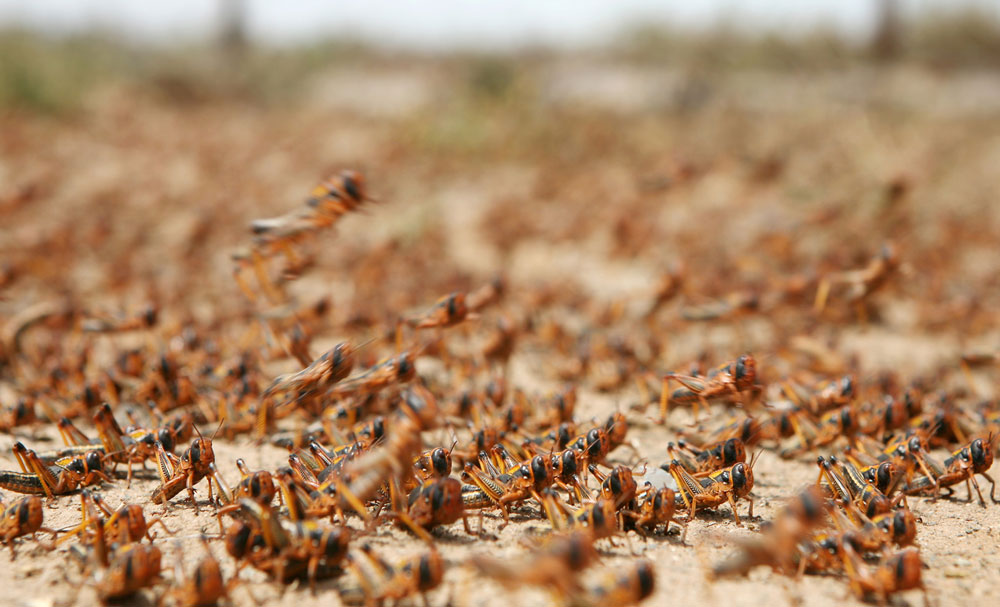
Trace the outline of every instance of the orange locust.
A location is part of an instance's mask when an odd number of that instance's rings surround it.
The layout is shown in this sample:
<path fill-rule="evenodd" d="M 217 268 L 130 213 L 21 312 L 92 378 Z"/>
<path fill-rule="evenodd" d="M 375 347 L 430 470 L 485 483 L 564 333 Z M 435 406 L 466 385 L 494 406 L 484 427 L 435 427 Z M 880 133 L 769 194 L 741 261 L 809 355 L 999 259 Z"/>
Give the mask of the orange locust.
<path fill-rule="evenodd" d="M 671 402 L 689 404 L 694 408 L 694 413 L 697 418 L 699 404 L 708 410 L 710 400 L 736 398 L 748 391 L 760 391 L 759 387 L 756 383 L 756 361 L 752 355 L 746 354 L 741 356 L 735 361 L 724 364 L 713 370 L 705 377 L 670 373 L 663 375 L 660 404 L 661 420 L 665 421 Z M 678 382 L 683 386 L 671 393 L 668 386 L 671 380 Z"/>
<path fill-rule="evenodd" d="M 198 436 L 180 458 L 166 452 L 161 444 L 157 442 L 158 460 L 158 469 L 161 479 L 161 485 L 150 495 L 153 503 L 165 505 L 167 502 L 186 488 L 196 511 L 200 511 L 194 495 L 194 486 L 204 478 L 209 477 L 209 501 L 212 501 L 212 481 L 211 474 L 215 458 L 212 442 L 216 434 L 209 438 L 204 438 L 199 431 Z M 215 433 L 221 429 L 221 422 Z"/>

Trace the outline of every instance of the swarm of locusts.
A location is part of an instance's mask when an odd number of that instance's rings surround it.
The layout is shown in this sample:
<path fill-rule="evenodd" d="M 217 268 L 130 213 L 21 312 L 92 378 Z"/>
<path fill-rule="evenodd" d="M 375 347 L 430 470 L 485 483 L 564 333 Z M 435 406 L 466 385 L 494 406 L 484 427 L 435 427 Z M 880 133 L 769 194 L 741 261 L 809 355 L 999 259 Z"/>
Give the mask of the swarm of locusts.
<path fill-rule="evenodd" d="M 642 547 L 667 542 L 695 557 L 706 519 L 732 554 L 703 566 L 707 580 L 738 577 L 762 566 L 786 576 L 835 575 L 860 599 L 884 603 L 896 594 L 918 589 L 926 594 L 915 501 L 948 499 L 964 484 L 970 517 L 997 500 L 991 470 L 1000 435 L 1000 408 L 996 401 L 974 402 L 975 389 L 945 391 L 935 379 L 870 373 L 819 341 L 800 336 L 779 352 L 732 352 L 694 360 L 671 359 L 666 327 L 674 322 L 735 324 L 755 314 L 800 314 L 827 323 L 871 322 L 879 311 L 874 299 L 905 271 L 905 255 L 894 243 L 876 247 L 867 265 L 819 272 L 760 290 L 690 298 L 687 283 L 693 268 L 677 263 L 645 292 L 628 295 L 633 305 L 597 306 L 576 295 L 496 277 L 402 309 L 342 310 L 336 301 L 301 302 L 290 286 L 337 246 L 334 229 L 343 216 L 373 209 L 363 175 L 347 171 L 322 181 L 299 211 L 253 223 L 250 248 L 233 255 L 236 292 L 246 297 L 238 339 L 198 320 L 164 325 L 157 304 L 140 305 L 134 313 L 98 315 L 79 305 L 38 304 L 3 321 L 0 370 L 12 396 L 0 414 L 0 430 L 11 439 L 16 469 L 0 471 L 0 538 L 13 557 L 23 550 L 65 552 L 103 602 L 145 593 L 161 604 L 187 606 L 234 602 L 251 569 L 277 585 L 304 583 L 312 593 L 336 593 L 345 604 L 378 604 L 409 599 L 438 604 L 458 599 L 445 583 L 448 569 L 461 569 L 511 590 L 532 586 L 560 605 L 635 605 L 654 594 L 662 564 L 641 557 Z M 796 460 L 816 480 L 789 491 L 771 518 L 755 514 L 755 482 L 778 483 L 754 469 L 761 458 Z M 213 440 L 287 449 L 286 461 L 274 469 L 253 469 L 241 458 L 232 466 L 216 461 Z M 167 516 L 174 509 L 191 509 L 205 521 L 194 568 Z M 531 354 L 558 388 L 539 392 L 520 385 L 511 359 L 516 350 Z M 390 248 L 365 252 L 368 274 L 357 279 L 359 293 L 393 279 Z M 997 354 L 970 353 L 939 373 L 972 379 L 996 366 Z M 507 528 L 534 528 L 515 558 L 496 555 L 490 547 Z M 380 553 L 378 539 L 404 533 L 424 547 L 401 560 Z M 626 394 L 617 409 L 592 418 L 578 412 L 598 392 Z M 103 488 L 148 484 L 152 473 L 156 485 L 115 506 L 102 497 Z M 45 524 L 54 508 L 78 511 L 78 523 L 57 529 Z M 446 560 L 439 546 L 460 541 L 473 549 L 462 563 Z M 98 344 L 122 344 L 108 363 L 94 355 Z M 793 362 L 788 373 L 768 370 L 779 360 Z M 43 442 L 47 429 L 57 434 L 60 447 Z M 317 337 L 344 336 L 317 348 Z M 726 534 L 746 525 L 755 533 Z"/>

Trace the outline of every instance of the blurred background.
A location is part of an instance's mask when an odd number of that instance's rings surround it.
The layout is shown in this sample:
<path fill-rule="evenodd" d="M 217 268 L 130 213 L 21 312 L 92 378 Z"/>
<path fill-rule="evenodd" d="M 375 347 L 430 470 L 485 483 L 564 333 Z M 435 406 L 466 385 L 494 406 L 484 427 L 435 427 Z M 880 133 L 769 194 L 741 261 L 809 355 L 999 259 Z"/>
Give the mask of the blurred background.
<path fill-rule="evenodd" d="M 282 3 L 253 0 L 182 1 L 166 3 L 137 3 L 126 0 L 32 1 L 0 0 L 3 104 L 7 106 L 55 110 L 74 105 L 93 86 L 107 79 L 208 76 L 213 61 L 224 63 L 225 81 L 215 83 L 220 88 L 241 83 L 244 92 L 264 96 L 300 83 L 349 54 L 401 55 L 495 54 L 598 53 L 605 58 L 715 69 L 764 68 L 840 68 L 873 60 L 908 62 L 945 69 L 995 67 L 1000 61 L 998 16 L 1000 5 L 996 0 L 820 0 L 805 3 L 792 0 L 711 0 L 697 3 L 630 0 L 609 3 L 593 0 L 538 2 L 515 0 L 499 3 L 471 3 L 460 0 L 397 1 L 389 0 L 330 2 L 310 0 Z"/>
<path fill-rule="evenodd" d="M 136 3 L 125 0 L 84 0 L 68 3 L 57 0 L 39 0 L 29 3 L 5 0 L 0 3 L 0 15 L 8 25 L 50 34 L 78 33 L 97 30 L 139 42 L 166 44 L 214 37 L 236 28 L 253 43 L 297 45 L 333 37 L 365 42 L 374 46 L 447 50 L 457 47 L 481 49 L 514 49 L 527 45 L 568 47 L 591 46 L 612 42 L 636 25 L 704 29 L 722 25 L 745 31 L 797 37 L 808 31 L 822 31 L 860 42 L 888 26 L 901 31 L 905 20 L 922 22 L 959 15 L 988 17 L 995 12 L 997 2 L 989 0 L 817 0 L 806 3 L 789 0 L 709 0 L 693 3 L 646 0 L 624 0 L 617 2 L 555 0 L 543 3 L 518 0 L 495 3 L 471 3 L 458 0 L 398 1 L 388 0 L 328 2 L 307 0 L 278 4 L 264 0 L 184 0 L 167 3 Z"/>
<path fill-rule="evenodd" d="M 8 313 L 48 297 L 73 298 L 97 309 L 128 311 L 151 299 L 187 318 L 218 319 L 220 302 L 236 301 L 229 255 L 249 242 L 248 222 L 296 209 L 316 181 L 345 167 L 363 170 L 382 205 L 371 216 L 346 217 L 335 248 L 320 242 L 317 269 L 294 284 L 301 295 L 337 291 L 346 319 L 353 301 L 364 301 L 380 319 L 455 289 L 472 289 L 500 270 L 523 286 L 558 277 L 590 296 L 613 298 L 648 289 L 676 261 L 687 263 L 691 301 L 708 300 L 739 289 L 765 293 L 779 276 L 799 272 L 809 281 L 824 272 L 863 265 L 886 241 L 896 241 L 914 269 L 931 263 L 941 270 L 933 280 L 912 271 L 905 285 L 940 307 L 901 305 L 886 313 L 904 331 L 950 322 L 975 324 L 980 308 L 998 295 L 996 168 L 1000 162 L 1000 11 L 998 2 L 930 0 L 727 0 L 695 2 L 565 0 L 486 3 L 457 0 L 300 2 L 235 0 L 140 3 L 123 0 L 0 0 L 0 252 L 4 260 L 0 308 Z M 360 294 L 341 269 L 358 265 L 377 250 L 397 288 Z M 961 252 L 941 254 L 961 237 Z"/>

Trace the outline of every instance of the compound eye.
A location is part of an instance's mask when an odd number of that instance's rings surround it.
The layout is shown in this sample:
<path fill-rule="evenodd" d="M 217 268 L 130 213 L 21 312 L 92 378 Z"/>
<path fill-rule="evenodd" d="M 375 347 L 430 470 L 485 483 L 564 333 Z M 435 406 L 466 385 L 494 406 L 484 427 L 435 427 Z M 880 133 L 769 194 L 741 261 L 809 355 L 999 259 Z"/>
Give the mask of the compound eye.
<path fill-rule="evenodd" d="M 897 511 L 893 518 L 893 528 L 896 536 L 905 536 L 907 531 L 906 518 L 903 511 Z"/>
<path fill-rule="evenodd" d="M 401 356 L 399 360 L 398 371 L 397 376 L 403 376 L 408 375 L 411 369 L 410 362 L 406 356 Z"/>
<path fill-rule="evenodd" d="M 640 596 L 644 598 L 652 594 L 655 586 L 655 578 L 654 573 L 651 567 L 648 563 L 642 563 L 641 567 L 639 568 L 638 575 L 640 590 Z"/>
<path fill-rule="evenodd" d="M 735 379 L 739 379 L 743 378 L 746 374 L 746 356 L 741 356 L 737 361 L 735 366 L 734 375 Z"/>
<path fill-rule="evenodd" d="M 971 445 L 970 449 L 973 463 L 977 465 L 981 465 L 985 463 L 986 453 L 981 439 L 976 439 Z"/>
<path fill-rule="evenodd" d="M 802 503 L 804 511 L 808 520 L 813 520 L 818 517 L 821 510 L 821 506 L 815 502 L 810 494 L 807 493 L 803 495 Z"/>
<path fill-rule="evenodd" d="M 732 479 L 734 489 L 742 489 L 746 484 L 747 480 L 743 464 L 738 464 L 733 468 Z"/>
<path fill-rule="evenodd" d="M 164 428 L 159 431 L 158 435 L 159 441 L 163 446 L 165 450 L 169 451 L 173 451 L 174 447 L 175 447 L 174 443 L 173 434 L 166 428 Z"/>
<path fill-rule="evenodd" d="M 248 544 L 250 538 L 251 528 L 247 525 L 242 523 L 238 523 L 240 526 L 233 537 L 233 542 L 229 544 L 231 554 L 238 558 L 243 556 L 249 547 Z"/>
<path fill-rule="evenodd" d="M 731 462 L 735 461 L 737 457 L 736 450 L 735 439 L 730 439 L 725 442 L 723 449 L 724 461 L 727 462 Z"/>
<path fill-rule="evenodd" d="M 536 456 L 532 459 L 531 468 L 533 473 L 536 480 L 540 480 L 546 478 L 546 468 L 544 459 L 540 456 Z"/>
<path fill-rule="evenodd" d="M 562 458 L 562 466 L 564 474 L 576 474 L 577 471 L 576 466 L 576 459 L 573 452 L 567 451 Z"/>
<path fill-rule="evenodd" d="M 356 179 L 351 176 L 345 176 L 343 179 L 343 186 L 346 193 L 354 200 L 359 200 L 363 197 L 360 186 Z"/>
<path fill-rule="evenodd" d="M 609 480 L 611 490 L 613 494 L 617 495 L 621 494 L 622 490 L 620 475 L 613 472 Z"/>
<path fill-rule="evenodd" d="M 434 581 L 434 576 L 432 570 L 430 559 L 431 557 L 428 553 L 420 557 L 418 571 L 419 569 L 419 577 L 420 587 L 422 588 L 430 586 Z"/>
<path fill-rule="evenodd" d="M 850 409 L 846 408 L 841 411 L 841 423 L 843 428 L 849 428 L 852 424 L 852 420 L 851 413 Z"/>
<path fill-rule="evenodd" d="M 878 467 L 877 476 L 878 484 L 882 487 L 887 487 L 891 481 L 892 473 L 892 467 L 887 461 Z"/>
<path fill-rule="evenodd" d="M 450 459 L 448 454 L 444 449 L 438 448 L 432 454 L 432 463 L 436 472 L 440 474 L 446 474 L 450 472 Z"/>
<path fill-rule="evenodd" d="M 603 509 L 599 507 L 595 507 L 593 510 L 593 518 L 595 527 L 603 527 L 605 523 L 605 519 Z"/>

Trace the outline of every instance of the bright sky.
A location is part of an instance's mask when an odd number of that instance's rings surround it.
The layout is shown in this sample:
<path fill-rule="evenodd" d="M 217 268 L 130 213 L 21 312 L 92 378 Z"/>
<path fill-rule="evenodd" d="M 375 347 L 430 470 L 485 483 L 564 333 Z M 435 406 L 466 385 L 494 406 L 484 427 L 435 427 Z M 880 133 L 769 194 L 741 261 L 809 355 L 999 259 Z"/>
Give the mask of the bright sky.
<path fill-rule="evenodd" d="M 711 25 L 721 20 L 739 26 L 784 30 L 824 25 L 855 35 L 867 35 L 873 24 L 878 0 L 345 0 L 247 0 L 250 32 L 257 41 L 276 43 L 314 40 L 344 32 L 396 46 L 439 48 L 455 46 L 505 47 L 534 42 L 558 45 L 572 45 L 596 42 L 617 33 L 625 24 L 650 21 L 693 27 Z M 219 0 L 172 0 L 164 3 L 141 0 L 0 0 L 0 25 L 15 25 L 55 32 L 79 31 L 94 27 L 122 31 L 135 38 L 166 42 L 172 39 L 203 36 L 215 30 L 220 12 Z M 974 4 L 1000 14 L 1000 0 L 898 0 L 906 13 L 961 4 Z"/>

